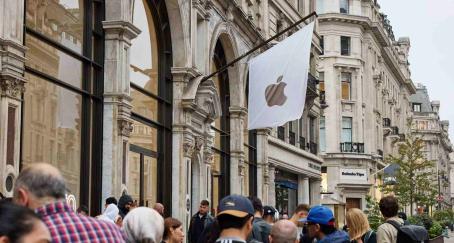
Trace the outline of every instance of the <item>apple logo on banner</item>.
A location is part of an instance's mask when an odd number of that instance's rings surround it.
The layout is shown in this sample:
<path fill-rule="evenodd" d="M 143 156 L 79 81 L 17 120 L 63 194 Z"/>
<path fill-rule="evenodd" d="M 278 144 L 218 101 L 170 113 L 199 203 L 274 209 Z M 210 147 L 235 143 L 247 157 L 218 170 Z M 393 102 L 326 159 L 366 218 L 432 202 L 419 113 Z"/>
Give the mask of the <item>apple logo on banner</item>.
<path fill-rule="evenodd" d="M 265 91 L 265 96 L 267 103 L 268 106 L 271 107 L 276 105 L 277 106 L 281 106 L 286 102 L 287 98 L 284 93 L 284 90 L 287 84 L 285 82 L 281 82 L 283 78 L 283 76 L 282 75 L 277 78 L 276 84 L 272 84 L 267 87 Z"/>

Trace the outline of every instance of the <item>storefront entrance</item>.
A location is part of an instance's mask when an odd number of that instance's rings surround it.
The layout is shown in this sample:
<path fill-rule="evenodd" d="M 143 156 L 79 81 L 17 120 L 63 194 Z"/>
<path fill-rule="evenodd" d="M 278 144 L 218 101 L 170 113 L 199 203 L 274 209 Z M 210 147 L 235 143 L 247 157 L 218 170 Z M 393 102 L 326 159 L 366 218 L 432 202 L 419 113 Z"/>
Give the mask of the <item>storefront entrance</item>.
<path fill-rule="evenodd" d="M 157 153 L 142 147 L 136 145 L 130 144 L 129 161 L 129 171 L 128 169 L 129 178 L 128 183 L 129 193 L 135 202 L 136 201 L 138 205 L 142 206 L 151 207 L 156 203 L 157 193 Z"/>

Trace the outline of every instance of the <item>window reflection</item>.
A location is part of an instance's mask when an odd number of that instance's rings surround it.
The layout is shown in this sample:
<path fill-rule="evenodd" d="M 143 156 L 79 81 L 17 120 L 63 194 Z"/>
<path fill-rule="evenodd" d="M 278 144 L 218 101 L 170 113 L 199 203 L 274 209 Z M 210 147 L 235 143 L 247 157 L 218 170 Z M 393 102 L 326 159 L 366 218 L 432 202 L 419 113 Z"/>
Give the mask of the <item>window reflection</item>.
<path fill-rule="evenodd" d="M 47 74 L 55 78 L 70 84 L 81 89 L 82 85 L 82 63 L 78 60 L 51 46 L 29 35 L 26 35 L 26 46 L 29 48 L 26 55 L 27 56 L 26 65 L 36 70 Z"/>
<path fill-rule="evenodd" d="M 131 89 L 132 103 L 132 107 L 133 105 L 132 111 L 142 116 L 151 120 L 157 121 L 158 119 L 158 101 L 155 99 L 151 97 L 146 95 L 139 91 L 133 88 Z"/>
<path fill-rule="evenodd" d="M 82 0 L 54 0 L 50 1 L 30 0 L 26 0 L 26 26 L 46 36 L 80 54 L 82 53 L 83 33 L 84 8 Z"/>
<path fill-rule="evenodd" d="M 134 16 L 133 23 L 142 31 L 137 38 L 133 39 L 131 48 L 130 75 L 131 82 L 148 91 L 155 94 L 158 94 L 158 64 L 157 41 L 153 19 L 149 8 L 145 1 L 146 0 L 140 0 L 135 2 L 134 7 Z"/>
<path fill-rule="evenodd" d="M 74 194 L 79 200 L 80 190 L 80 179 L 81 129 L 81 125 L 82 97 L 77 94 L 44 80 L 30 74 L 26 74 L 26 91 L 24 95 L 23 138 L 22 161 L 23 165 L 40 162 L 49 163 L 57 167 L 62 173 L 65 179 L 71 194 Z"/>
<path fill-rule="evenodd" d="M 140 122 L 133 120 L 133 130 L 130 135 L 130 140 L 129 138 L 130 143 L 155 152 L 157 151 L 157 129 Z"/>

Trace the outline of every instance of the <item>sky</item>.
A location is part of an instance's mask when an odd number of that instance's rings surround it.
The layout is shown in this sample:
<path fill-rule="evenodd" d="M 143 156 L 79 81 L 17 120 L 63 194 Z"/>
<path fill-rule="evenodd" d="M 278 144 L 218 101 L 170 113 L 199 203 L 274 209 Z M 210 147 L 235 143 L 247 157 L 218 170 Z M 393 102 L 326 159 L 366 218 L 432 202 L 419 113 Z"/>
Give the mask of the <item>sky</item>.
<path fill-rule="evenodd" d="M 454 0 L 378 0 L 382 12 L 386 14 L 392 25 L 396 41 L 399 37 L 406 36 L 410 37 L 411 47 L 409 60 L 413 83 L 421 83 L 426 86 L 431 100 L 438 100 L 441 102 L 440 111 L 441 120 L 450 120 L 450 139 L 454 143 L 454 77 L 453 73 L 454 69 Z"/>

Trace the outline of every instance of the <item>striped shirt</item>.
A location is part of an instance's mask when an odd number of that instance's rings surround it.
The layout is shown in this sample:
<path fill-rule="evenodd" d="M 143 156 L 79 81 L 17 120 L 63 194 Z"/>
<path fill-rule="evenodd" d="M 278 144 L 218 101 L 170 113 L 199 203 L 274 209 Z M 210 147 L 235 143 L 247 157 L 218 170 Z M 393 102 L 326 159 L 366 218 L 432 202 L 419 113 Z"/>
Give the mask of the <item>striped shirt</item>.
<path fill-rule="evenodd" d="M 89 242 L 95 243 L 106 242 L 112 242 L 116 243 L 125 242 L 125 237 L 122 231 L 115 224 L 76 214 L 66 202 L 61 201 L 52 203 L 36 209 L 36 213 L 40 215 L 47 226 L 51 234 L 52 242 L 57 243 L 76 242 L 74 243 Z"/>
<path fill-rule="evenodd" d="M 227 237 L 221 237 L 216 240 L 216 243 L 246 243 L 246 241 L 239 238 Z"/>

